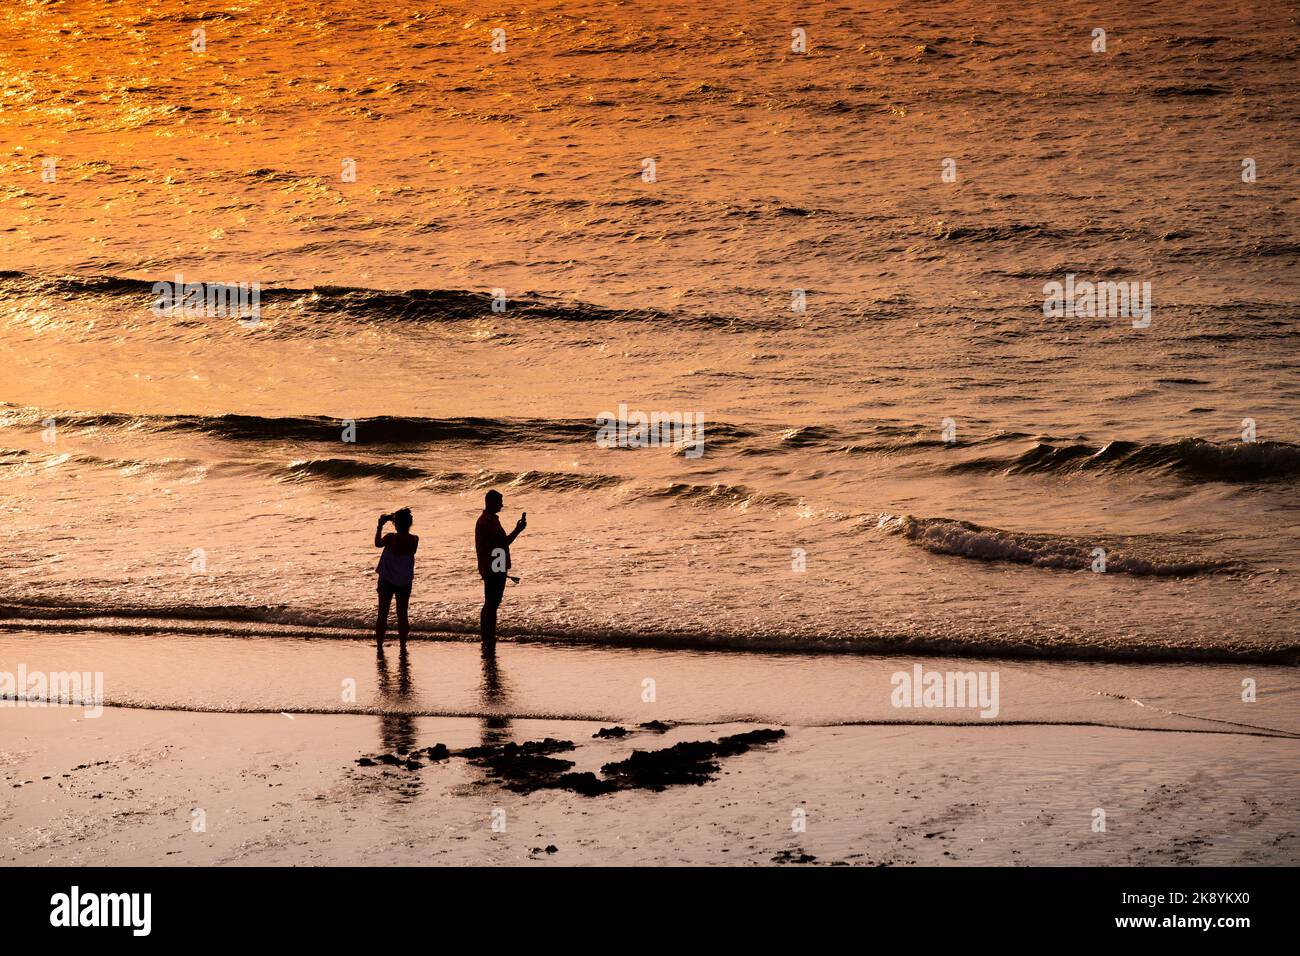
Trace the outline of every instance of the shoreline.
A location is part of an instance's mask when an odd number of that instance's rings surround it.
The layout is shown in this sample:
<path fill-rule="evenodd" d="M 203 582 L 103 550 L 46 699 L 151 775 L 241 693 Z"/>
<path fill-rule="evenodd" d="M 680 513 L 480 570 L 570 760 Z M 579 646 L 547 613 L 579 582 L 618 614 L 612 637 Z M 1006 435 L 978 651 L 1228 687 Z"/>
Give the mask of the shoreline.
<path fill-rule="evenodd" d="M 883 719 L 879 720 L 848 720 L 823 724 L 793 725 L 807 729 L 872 728 L 910 727 L 961 728 L 1023 727 L 1100 729 L 1152 733 L 1216 735 L 1300 740 L 1300 734 L 1274 728 L 1237 724 L 1220 729 L 1199 727 L 1146 726 L 1071 719 L 1005 720 L 992 721 L 966 720 Z M 386 717 L 385 713 L 369 709 L 241 708 L 237 710 L 164 704 L 125 704 L 76 701 L 52 704 L 45 700 L 0 695 L 0 710 L 37 710 L 80 709 L 91 707 L 124 711 L 180 714 L 306 717 Z M 401 712 L 400 717 L 412 719 L 451 719 L 522 721 L 552 720 L 609 725 L 621 723 L 616 717 L 600 718 L 594 715 L 558 716 L 524 712 L 504 712 L 411 710 Z M 718 726 L 718 721 L 673 721 L 673 728 L 710 728 Z M 755 718 L 729 722 L 738 725 L 791 726 L 780 721 Z M 1214 719 L 1194 716 L 1192 720 Z"/>
<path fill-rule="evenodd" d="M 986 661 L 1145 664 L 1251 664 L 1300 668 L 1300 646 L 1188 646 L 1098 647 L 1080 643 L 1040 644 L 1007 639 L 977 646 L 953 638 L 903 637 L 859 643 L 802 638 L 736 638 L 683 633 L 653 632 L 630 634 L 532 631 L 507 627 L 498 629 L 499 643 L 638 650 L 697 651 L 726 654 L 791 655 L 863 657 L 939 657 Z M 47 618 L 6 614 L 19 606 L 0 607 L 0 632 L 44 631 L 52 633 L 98 632 L 125 635 L 174 634 L 234 637 L 276 637 L 373 642 L 373 630 L 362 626 L 289 623 L 217 616 L 169 617 L 166 609 L 137 615 L 153 623 L 124 623 L 121 618 L 91 610 L 83 616 L 65 613 Z M 467 623 L 463 629 L 412 627 L 407 640 L 419 643 L 479 644 L 477 627 Z M 216 627 L 201 627 L 192 622 L 210 622 Z M 390 633 L 388 643 L 396 646 L 396 638 Z"/>

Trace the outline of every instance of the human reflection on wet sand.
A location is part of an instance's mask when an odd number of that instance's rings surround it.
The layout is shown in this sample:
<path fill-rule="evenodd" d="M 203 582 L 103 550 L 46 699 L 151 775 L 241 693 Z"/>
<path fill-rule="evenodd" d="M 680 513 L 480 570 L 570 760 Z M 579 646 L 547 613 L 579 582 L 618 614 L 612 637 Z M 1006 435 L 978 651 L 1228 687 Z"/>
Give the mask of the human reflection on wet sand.
<path fill-rule="evenodd" d="M 380 715 L 380 752 L 404 755 L 415 749 L 417 733 L 415 719 L 409 712 L 413 694 L 409 655 L 404 644 L 399 651 L 395 682 L 390 674 L 388 661 L 382 646 L 378 647 L 376 661 L 376 687 L 380 704 L 387 712 Z M 397 788 L 399 799 L 408 799 L 421 784 L 419 773 L 404 773 Z"/>
<path fill-rule="evenodd" d="M 495 643 L 482 645 L 482 678 L 480 687 L 481 725 L 481 742 L 483 746 L 498 745 L 510 739 L 510 717 L 498 713 L 508 705 L 509 695 L 508 684 L 501 675 L 496 654 Z"/>
<path fill-rule="evenodd" d="M 399 652 L 395 679 L 384 651 L 380 646 L 376 656 L 376 687 L 378 700 L 385 712 L 380 715 L 380 752 L 403 756 L 417 751 L 420 745 L 415 717 L 410 714 L 415 697 L 408 651 L 403 647 Z M 481 680 L 478 697 L 478 708 L 480 715 L 480 746 L 498 746 L 512 739 L 511 720 L 507 713 L 510 695 L 508 682 L 502 677 L 494 645 L 483 647 L 481 663 Z M 393 796 L 400 802 L 410 802 L 422 784 L 419 770 L 404 770 L 399 766 L 394 772 L 384 774 L 382 778 L 391 782 Z M 486 772 L 481 779 L 488 781 Z"/>

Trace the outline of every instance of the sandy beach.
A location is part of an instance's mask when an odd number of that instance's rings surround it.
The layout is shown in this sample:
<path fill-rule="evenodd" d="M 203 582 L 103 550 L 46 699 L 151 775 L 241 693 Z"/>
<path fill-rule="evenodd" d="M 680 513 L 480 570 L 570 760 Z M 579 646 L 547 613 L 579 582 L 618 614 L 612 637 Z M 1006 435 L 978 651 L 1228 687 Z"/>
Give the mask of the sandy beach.
<path fill-rule="evenodd" d="M 1055 865 L 1295 864 L 1300 862 L 1300 797 L 1289 783 L 1300 741 L 1069 727 L 856 727 L 795 729 L 782 742 L 729 760 L 711 784 L 589 797 L 555 790 L 522 796 L 500 789 L 458 759 L 416 770 L 357 767 L 357 755 L 375 752 L 375 719 L 366 717 L 205 714 L 108 710 L 100 722 L 73 722 L 60 710 L 6 713 L 2 860 L 7 865 L 293 865 L 554 864 Z M 515 727 L 519 737 L 573 739 L 580 768 L 624 756 L 635 741 L 592 740 L 598 723 L 525 720 Z M 479 742 L 479 721 L 429 717 L 414 721 L 421 745 L 467 746 Z M 738 727 L 679 728 L 654 744 L 716 736 Z M 1106 833 L 1091 832 L 1095 807 L 1108 809 Z M 806 810 L 807 832 L 792 832 L 794 809 Z M 505 832 L 493 832 L 494 811 L 504 811 Z M 206 813 L 205 831 L 195 833 L 196 809 Z"/>
<path fill-rule="evenodd" d="M 372 681 L 362 679 L 355 702 L 325 706 L 340 666 L 377 662 L 368 641 L 70 636 L 5 635 L 0 652 L 30 659 L 32 668 L 113 660 L 138 683 L 124 686 L 111 668 L 105 675 L 105 706 L 97 718 L 76 707 L 5 707 L 0 768 L 2 859 L 12 865 L 756 864 L 849 865 L 1026 864 L 1294 864 L 1300 861 L 1300 796 L 1290 784 L 1300 749 L 1286 668 L 1256 669 L 1267 691 L 1251 719 L 1273 730 L 1253 729 L 1213 706 L 1206 689 L 1224 685 L 1232 669 L 1077 667 L 1061 664 L 925 660 L 925 666 L 997 667 L 1003 673 L 1001 715 L 989 722 L 970 712 L 902 711 L 889 705 L 889 675 L 912 666 L 906 659 L 692 654 L 502 644 L 487 673 L 476 645 L 458 642 L 412 642 L 405 662 L 391 644 Z M 606 764 L 687 741 L 713 741 L 763 728 L 784 729 L 784 737 L 717 760 L 706 781 L 588 795 L 563 789 L 517 790 L 456 751 L 528 740 L 573 742 L 551 756 L 600 777 Z M 162 686 L 146 701 L 147 675 L 187 673 L 186 687 L 206 710 L 172 710 Z M 1175 686 L 1180 672 L 1185 698 L 1139 704 L 1126 695 L 1095 694 L 1087 681 L 1141 690 Z M 659 675 L 660 700 L 647 705 L 627 691 L 644 672 Z M 476 716 L 426 716 L 435 701 Z M 752 707 L 748 718 L 720 719 L 743 699 Z M 417 753 L 440 743 L 452 754 L 438 761 Z M 277 661 L 299 660 L 291 689 Z M 587 708 L 609 719 L 550 718 Z M 653 715 L 665 718 L 665 731 L 640 729 Z M 808 688 L 822 688 L 827 700 L 804 700 Z M 1093 831 L 1098 809 L 1105 811 L 1105 832 Z"/>

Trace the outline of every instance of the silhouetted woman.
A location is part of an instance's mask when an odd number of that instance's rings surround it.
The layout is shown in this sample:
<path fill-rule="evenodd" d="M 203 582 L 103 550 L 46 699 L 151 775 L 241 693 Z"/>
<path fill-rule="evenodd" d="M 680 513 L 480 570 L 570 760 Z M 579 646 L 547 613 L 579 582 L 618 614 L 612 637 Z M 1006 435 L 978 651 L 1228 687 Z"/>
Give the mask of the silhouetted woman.
<path fill-rule="evenodd" d="M 408 533 L 414 519 L 409 508 L 404 508 L 390 515 L 381 515 L 376 528 L 374 543 L 377 548 L 382 547 L 383 551 L 376 568 L 378 576 L 378 612 L 376 626 L 377 642 L 382 646 L 386 630 L 390 604 L 395 596 L 400 643 L 404 645 L 408 634 L 408 606 L 413 580 L 415 555 L 419 541 L 418 536 Z M 390 519 L 397 531 L 383 535 L 383 527 Z"/>

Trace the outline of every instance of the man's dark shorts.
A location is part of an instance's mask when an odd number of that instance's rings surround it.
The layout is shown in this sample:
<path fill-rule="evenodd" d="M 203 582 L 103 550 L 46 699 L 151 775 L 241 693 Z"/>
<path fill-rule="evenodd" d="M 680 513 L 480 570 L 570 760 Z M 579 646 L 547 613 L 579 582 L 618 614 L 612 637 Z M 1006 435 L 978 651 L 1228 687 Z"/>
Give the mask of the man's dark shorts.
<path fill-rule="evenodd" d="M 409 598 L 411 591 L 411 584 L 403 587 L 394 585 L 381 577 L 378 580 L 378 593 L 382 599 L 387 599 L 395 595 L 399 597 Z"/>
<path fill-rule="evenodd" d="M 484 589 L 484 601 L 486 607 L 495 608 L 499 606 L 502 600 L 507 579 L 506 572 L 492 572 L 483 575 Z"/>

